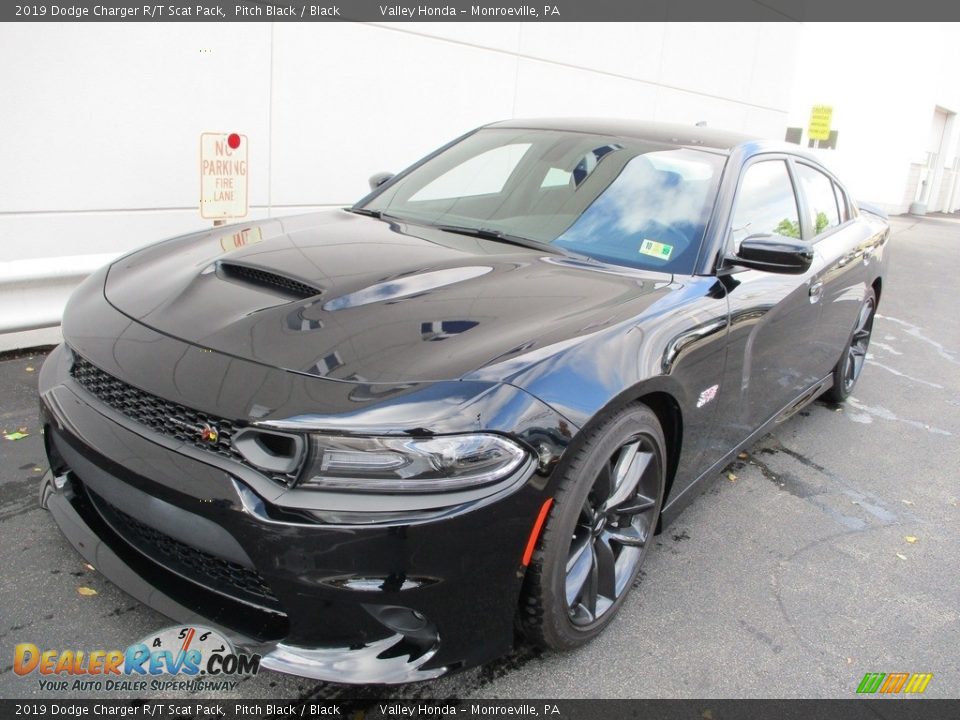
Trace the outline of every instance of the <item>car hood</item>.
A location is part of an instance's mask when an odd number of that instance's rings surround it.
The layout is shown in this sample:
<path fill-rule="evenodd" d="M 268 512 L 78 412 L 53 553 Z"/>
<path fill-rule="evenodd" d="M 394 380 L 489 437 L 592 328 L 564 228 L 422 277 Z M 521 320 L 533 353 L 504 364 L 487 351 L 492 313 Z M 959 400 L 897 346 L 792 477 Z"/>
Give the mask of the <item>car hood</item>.
<path fill-rule="evenodd" d="M 110 268 L 105 287 L 106 299 L 120 311 L 152 329 L 209 349 L 291 371 L 346 381 L 395 383 L 455 379 L 508 359 L 513 367 L 526 352 L 541 356 L 550 345 L 565 346 L 604 328 L 633 318 L 674 286 L 669 275 L 637 271 L 449 233 L 419 226 L 383 221 L 338 210 L 216 229 L 163 242 L 122 257 Z"/>

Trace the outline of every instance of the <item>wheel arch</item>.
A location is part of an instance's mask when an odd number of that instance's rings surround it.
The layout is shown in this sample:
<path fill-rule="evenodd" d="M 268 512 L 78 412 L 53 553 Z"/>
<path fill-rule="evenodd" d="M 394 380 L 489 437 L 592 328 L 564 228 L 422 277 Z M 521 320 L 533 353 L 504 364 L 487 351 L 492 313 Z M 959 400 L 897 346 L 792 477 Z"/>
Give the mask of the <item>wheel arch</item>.
<path fill-rule="evenodd" d="M 664 506 L 666 504 L 671 492 L 679 462 L 683 439 L 683 418 L 680 406 L 675 397 L 666 391 L 659 390 L 642 394 L 637 397 L 635 401 L 647 405 L 657 417 L 663 431 L 666 444 L 667 462 L 667 468 L 664 493 Z M 661 519 L 658 518 L 656 533 L 661 531 Z"/>
<path fill-rule="evenodd" d="M 588 415 L 584 413 L 573 420 L 578 428 L 570 443 L 565 447 L 557 465 L 551 470 L 551 482 L 562 475 L 569 460 L 592 429 L 609 417 L 631 403 L 641 403 L 649 407 L 656 417 L 663 431 L 666 448 L 666 473 L 664 493 L 664 507 L 668 502 L 680 463 L 684 438 L 684 417 L 682 408 L 686 406 L 687 401 L 684 390 L 671 376 L 660 375 L 645 379 L 624 389 Z M 661 522 L 658 518 L 657 533 L 661 528 Z M 554 491 L 549 487 L 548 493 Z"/>
<path fill-rule="evenodd" d="M 647 406 L 656 416 L 663 431 L 666 445 L 666 472 L 664 498 L 664 506 L 669 498 L 679 464 L 683 443 L 684 422 L 681 403 L 678 394 L 665 378 L 661 377 L 642 382 L 619 394 L 593 415 L 588 423 L 581 428 L 579 435 L 630 403 L 641 403 Z M 658 521 L 658 533 L 661 526 Z"/>
<path fill-rule="evenodd" d="M 880 296 L 881 298 L 882 279 L 879 275 L 873 282 L 871 286 L 874 290 L 876 301 L 876 305 L 879 306 Z"/>

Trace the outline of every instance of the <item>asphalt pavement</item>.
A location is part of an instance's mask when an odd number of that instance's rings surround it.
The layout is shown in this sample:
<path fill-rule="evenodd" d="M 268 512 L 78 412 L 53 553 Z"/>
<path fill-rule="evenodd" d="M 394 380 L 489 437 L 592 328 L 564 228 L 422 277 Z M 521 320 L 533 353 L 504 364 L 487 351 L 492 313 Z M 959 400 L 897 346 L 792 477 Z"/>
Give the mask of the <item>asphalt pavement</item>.
<path fill-rule="evenodd" d="M 852 697 L 865 672 L 930 672 L 926 697 L 960 697 L 960 441 L 960 304 L 956 298 L 960 271 L 960 217 L 894 217 L 890 272 L 884 287 L 867 367 L 853 398 L 845 407 L 816 402 L 757 443 L 744 457 L 714 479 L 699 498 L 658 539 L 639 582 L 614 623 L 590 645 L 571 653 L 540 653 L 523 646 L 499 661 L 437 681 L 396 688 L 344 687 L 261 671 L 222 698 L 377 698 Z M 127 596 L 82 562 L 37 502 L 38 481 L 46 468 L 36 416 L 36 376 L 43 354 L 29 354 L 0 360 L 0 429 L 27 437 L 0 440 L 0 697 L 43 697 L 35 675 L 23 679 L 12 671 L 14 644 L 27 641 L 44 648 L 112 649 L 124 647 L 171 622 Z"/>

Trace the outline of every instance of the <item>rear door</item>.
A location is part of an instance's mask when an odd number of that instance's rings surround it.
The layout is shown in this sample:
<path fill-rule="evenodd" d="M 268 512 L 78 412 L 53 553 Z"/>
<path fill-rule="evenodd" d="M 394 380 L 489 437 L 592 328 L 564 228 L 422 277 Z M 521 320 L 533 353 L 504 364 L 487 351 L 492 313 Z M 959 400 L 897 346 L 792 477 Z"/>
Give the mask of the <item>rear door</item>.
<path fill-rule="evenodd" d="M 806 216 L 809 238 L 823 263 L 823 271 L 812 289 L 819 296 L 822 307 L 818 328 L 811 351 L 816 353 L 820 373 L 825 376 L 839 360 L 843 353 L 856 320 L 865 294 L 868 281 L 867 265 L 871 238 L 869 229 L 859 222 L 844 191 L 835 180 L 819 168 L 798 159 L 794 164 Z"/>

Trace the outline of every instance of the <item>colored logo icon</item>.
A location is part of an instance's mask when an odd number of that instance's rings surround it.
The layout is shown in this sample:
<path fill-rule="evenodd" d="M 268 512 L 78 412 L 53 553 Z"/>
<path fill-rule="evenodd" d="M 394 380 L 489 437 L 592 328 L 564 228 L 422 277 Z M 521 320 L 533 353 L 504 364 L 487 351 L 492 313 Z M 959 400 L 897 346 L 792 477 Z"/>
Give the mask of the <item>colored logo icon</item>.
<path fill-rule="evenodd" d="M 900 693 L 907 694 L 922 694 L 933 677 L 933 673 L 912 673 L 901 672 L 888 674 L 882 673 L 866 673 L 855 692 L 859 694 L 896 694 Z"/>

